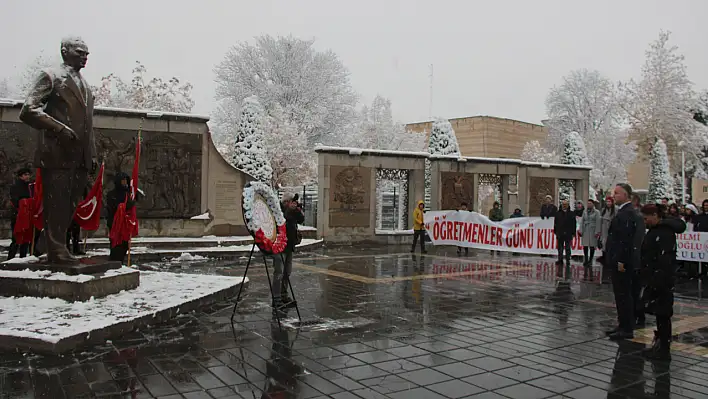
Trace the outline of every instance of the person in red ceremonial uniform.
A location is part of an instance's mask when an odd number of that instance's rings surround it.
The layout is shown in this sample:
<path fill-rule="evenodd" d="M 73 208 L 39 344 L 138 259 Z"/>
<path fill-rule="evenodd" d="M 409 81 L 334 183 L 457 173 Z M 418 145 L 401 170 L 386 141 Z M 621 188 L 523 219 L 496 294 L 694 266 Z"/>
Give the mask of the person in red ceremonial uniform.
<path fill-rule="evenodd" d="M 15 232 L 15 228 L 20 206 L 20 200 L 27 199 L 32 197 L 30 188 L 31 170 L 28 168 L 23 168 L 17 171 L 17 179 L 10 190 L 10 199 L 12 204 L 11 225 L 12 239 L 8 253 L 8 260 L 12 259 L 17 255 L 18 249 L 21 258 L 27 256 L 29 245 L 28 243 L 18 245 L 16 241 Z"/>
<path fill-rule="evenodd" d="M 119 207 L 122 203 L 126 203 L 126 210 L 132 209 L 135 205 L 135 201 L 130 199 L 130 187 L 131 177 L 120 171 L 114 178 L 114 189 L 109 192 L 107 196 L 106 206 L 107 216 L 107 223 L 109 235 L 113 228 L 113 223 L 115 215 Z M 128 250 L 128 242 L 124 241 L 115 245 L 111 244 L 111 249 L 109 259 L 122 262 L 124 260 Z"/>

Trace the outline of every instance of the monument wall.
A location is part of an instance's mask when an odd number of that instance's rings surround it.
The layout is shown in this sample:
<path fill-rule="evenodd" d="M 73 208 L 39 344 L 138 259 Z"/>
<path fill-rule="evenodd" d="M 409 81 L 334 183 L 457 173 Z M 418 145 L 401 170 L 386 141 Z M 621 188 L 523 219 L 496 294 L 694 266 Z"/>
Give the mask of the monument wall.
<path fill-rule="evenodd" d="M 207 124 L 208 117 L 203 116 L 106 108 L 98 108 L 94 111 L 94 128 L 99 161 L 105 161 L 104 196 L 113 188 L 114 176 L 121 171 L 130 175 L 134 164 L 135 144 L 139 128 L 142 136 L 139 182 L 139 187 L 146 195 L 140 200 L 137 210 L 141 225 L 141 235 L 201 235 L 218 225 L 225 231 L 243 231 L 243 222 L 240 218 L 240 195 L 246 175 L 227 164 L 211 142 Z M 2 237 L 7 237 L 10 212 L 8 205 L 10 186 L 15 182 L 15 172 L 22 167 L 36 168 L 34 160 L 38 131 L 26 125 L 18 119 L 22 103 L 3 100 L 0 104 L 0 172 L 0 197 L 2 201 L 0 208 L 0 231 Z M 215 220 L 190 220 L 191 217 L 204 213 L 208 208 Z M 239 218 L 234 218 L 233 213 L 239 213 Z M 223 228 L 224 224 L 236 227 Z M 225 204 L 236 201 L 238 205 Z M 219 186 L 216 181 L 225 182 Z"/>

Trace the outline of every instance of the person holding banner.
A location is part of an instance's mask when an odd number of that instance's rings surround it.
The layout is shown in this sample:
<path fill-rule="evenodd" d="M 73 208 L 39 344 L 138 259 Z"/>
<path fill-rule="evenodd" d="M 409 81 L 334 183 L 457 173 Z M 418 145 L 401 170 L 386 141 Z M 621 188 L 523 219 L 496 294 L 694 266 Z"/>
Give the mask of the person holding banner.
<path fill-rule="evenodd" d="M 559 209 L 553 204 L 553 197 L 550 195 L 546 195 L 544 204 L 541 206 L 540 215 L 541 219 L 549 219 L 555 216 Z"/>
<path fill-rule="evenodd" d="M 424 215 L 424 201 L 419 200 L 416 208 L 413 213 L 413 223 L 414 235 L 412 248 L 411 253 L 415 253 L 415 249 L 418 239 L 420 239 L 420 243 L 421 253 L 424 254 L 428 252 L 425 249 L 425 238 Z"/>
<path fill-rule="evenodd" d="M 577 222 L 575 213 L 570 208 L 568 200 L 562 200 L 561 209 L 557 211 L 554 221 L 554 230 L 557 242 L 558 258 L 556 263 L 559 267 L 563 265 L 563 256 L 565 251 L 566 266 L 570 267 L 571 254 L 572 250 L 571 245 L 577 230 Z"/>

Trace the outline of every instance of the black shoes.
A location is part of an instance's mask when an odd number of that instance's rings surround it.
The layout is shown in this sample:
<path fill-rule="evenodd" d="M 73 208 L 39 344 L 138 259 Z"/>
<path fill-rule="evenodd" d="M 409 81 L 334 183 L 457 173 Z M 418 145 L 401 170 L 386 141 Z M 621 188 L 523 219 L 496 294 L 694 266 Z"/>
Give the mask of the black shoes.
<path fill-rule="evenodd" d="M 610 330 L 606 330 L 605 333 L 608 337 L 609 336 L 620 331 L 620 328 L 618 327 L 616 327 Z"/>

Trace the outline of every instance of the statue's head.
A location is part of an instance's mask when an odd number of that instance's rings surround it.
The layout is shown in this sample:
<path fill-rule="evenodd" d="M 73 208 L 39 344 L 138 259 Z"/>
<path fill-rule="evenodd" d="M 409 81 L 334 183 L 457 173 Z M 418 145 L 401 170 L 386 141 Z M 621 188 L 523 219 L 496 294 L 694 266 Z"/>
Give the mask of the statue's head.
<path fill-rule="evenodd" d="M 78 71 L 86 66 L 86 64 L 89 53 L 87 46 L 83 40 L 79 37 L 67 37 L 62 40 L 61 45 L 61 53 L 64 63 Z"/>

